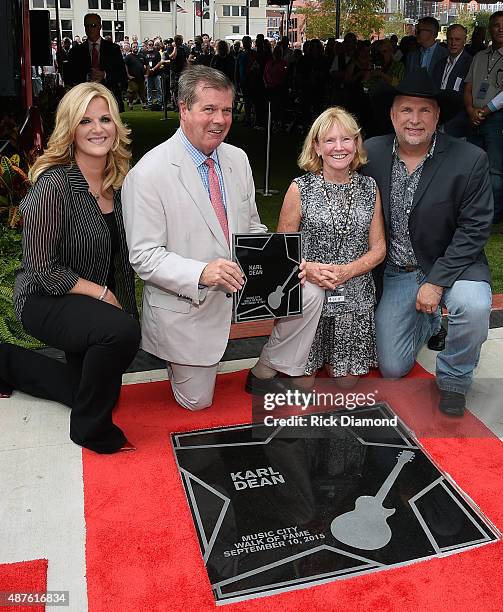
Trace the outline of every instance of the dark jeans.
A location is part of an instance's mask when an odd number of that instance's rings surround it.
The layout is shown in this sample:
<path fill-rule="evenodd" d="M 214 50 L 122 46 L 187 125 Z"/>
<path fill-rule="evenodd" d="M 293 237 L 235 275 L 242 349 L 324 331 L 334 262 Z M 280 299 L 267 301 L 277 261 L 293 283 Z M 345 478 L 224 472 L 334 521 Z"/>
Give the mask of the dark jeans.
<path fill-rule="evenodd" d="M 271 102 L 271 115 L 272 121 L 277 122 L 281 122 L 284 118 L 285 107 L 287 106 L 285 102 L 287 96 L 287 92 L 286 87 L 281 85 L 273 88 L 266 88 L 266 99 Z"/>
<path fill-rule="evenodd" d="M 253 100 L 251 92 L 245 85 L 241 85 L 241 90 L 243 95 L 243 99 L 245 116 L 245 120 L 249 127 L 252 123 Z"/>
<path fill-rule="evenodd" d="M 467 140 L 485 150 L 488 156 L 490 169 L 489 172 L 492 185 L 494 200 L 494 221 L 497 222 L 501 221 L 503 217 L 503 109 L 489 115 L 478 127 L 473 129 L 473 133 Z"/>
<path fill-rule="evenodd" d="M 255 125 L 265 128 L 267 124 L 268 108 L 265 98 L 265 87 L 261 87 L 254 90 L 252 95 L 252 99 L 255 110 Z"/>
<path fill-rule="evenodd" d="M 124 112 L 125 108 L 124 109 L 124 104 L 122 92 L 122 86 L 118 83 L 111 85 L 109 88 L 112 92 L 117 102 L 119 110 L 119 112 Z"/>
<path fill-rule="evenodd" d="M 178 108 L 178 84 L 181 73 L 175 72 L 173 69 L 170 74 L 170 86 L 172 98 L 172 103 L 175 110 L 179 109 Z"/>
<path fill-rule="evenodd" d="M 139 323 L 125 312 L 111 305 L 86 296 L 78 295 L 67 295 L 59 297 L 34 295 L 27 298 L 22 315 L 23 325 L 28 333 L 51 346 L 65 351 L 67 363 L 63 363 L 39 353 L 8 344 L 0 344 L 0 379 L 14 388 L 34 396 L 63 403 L 72 409 L 70 421 L 70 438 L 76 443 L 99 453 L 111 453 L 119 449 L 126 440 L 123 432 L 112 421 L 112 411 L 119 397 L 123 373 L 131 362 L 138 349 L 140 338 Z"/>

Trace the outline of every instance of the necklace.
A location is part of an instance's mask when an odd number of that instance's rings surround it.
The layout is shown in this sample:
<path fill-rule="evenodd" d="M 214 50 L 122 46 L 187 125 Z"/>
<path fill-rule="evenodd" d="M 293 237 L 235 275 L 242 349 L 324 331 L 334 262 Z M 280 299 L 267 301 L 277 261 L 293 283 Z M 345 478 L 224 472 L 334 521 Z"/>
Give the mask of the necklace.
<path fill-rule="evenodd" d="M 98 190 L 94 191 L 89 184 L 89 191 L 94 198 L 99 202 L 99 201 L 103 194 L 102 192 L 103 186 L 103 182 L 101 182 L 101 185 L 100 185 Z"/>
<path fill-rule="evenodd" d="M 320 174 L 322 181 L 322 187 L 325 201 L 331 213 L 334 234 L 340 234 L 341 238 L 351 230 L 352 224 L 350 217 L 351 210 L 354 203 L 354 172 L 349 175 L 349 186 L 348 193 L 344 194 L 342 198 L 337 198 L 335 203 L 328 192 L 327 185 L 322 170 Z"/>

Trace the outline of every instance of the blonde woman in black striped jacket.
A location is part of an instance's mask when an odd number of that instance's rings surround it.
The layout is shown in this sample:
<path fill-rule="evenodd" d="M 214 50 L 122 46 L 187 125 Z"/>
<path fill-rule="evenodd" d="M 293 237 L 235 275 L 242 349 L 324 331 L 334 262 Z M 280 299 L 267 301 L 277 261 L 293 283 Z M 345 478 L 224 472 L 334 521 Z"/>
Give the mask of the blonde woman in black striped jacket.
<path fill-rule="evenodd" d="M 69 90 L 58 106 L 55 129 L 49 140 L 47 149 L 30 170 L 31 188 L 20 207 L 23 217 L 23 257 L 14 288 L 14 309 L 27 332 L 49 345 L 66 352 L 66 364 L 32 351 L 5 344 L 0 345 L 0 390 L 4 396 L 17 389 L 35 396 L 60 402 L 71 407 L 70 437 L 75 443 L 100 453 L 111 453 L 121 450 L 134 450 L 119 427 L 112 422 L 112 412 L 120 393 L 122 376 L 138 349 L 140 335 L 135 303 L 133 272 L 129 265 L 121 208 L 120 189 L 129 167 L 128 129 L 122 124 L 114 97 L 103 85 L 85 82 Z"/>

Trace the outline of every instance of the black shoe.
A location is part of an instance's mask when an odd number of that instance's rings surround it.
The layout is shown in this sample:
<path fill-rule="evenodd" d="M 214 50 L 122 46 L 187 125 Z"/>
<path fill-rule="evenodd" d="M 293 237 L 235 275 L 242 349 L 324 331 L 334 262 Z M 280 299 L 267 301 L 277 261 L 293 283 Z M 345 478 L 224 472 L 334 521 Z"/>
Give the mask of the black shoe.
<path fill-rule="evenodd" d="M 443 390 L 440 390 L 440 396 L 439 407 L 440 411 L 447 415 L 457 417 L 462 417 L 465 411 L 466 403 L 465 395 L 461 393 Z"/>
<path fill-rule="evenodd" d="M 271 378 L 262 379 L 255 376 L 250 370 L 247 377 L 245 385 L 245 391 L 256 396 L 262 396 L 269 393 L 277 394 L 278 393 L 284 394 L 289 389 L 288 382 L 277 375 Z"/>
<path fill-rule="evenodd" d="M 429 349 L 435 351 L 443 351 L 445 347 L 445 339 L 447 335 L 447 331 L 445 328 L 441 327 L 437 334 L 429 338 L 427 345 Z"/>
<path fill-rule="evenodd" d="M 13 390 L 13 386 L 9 385 L 0 379 L 0 398 L 9 398 L 12 394 Z"/>

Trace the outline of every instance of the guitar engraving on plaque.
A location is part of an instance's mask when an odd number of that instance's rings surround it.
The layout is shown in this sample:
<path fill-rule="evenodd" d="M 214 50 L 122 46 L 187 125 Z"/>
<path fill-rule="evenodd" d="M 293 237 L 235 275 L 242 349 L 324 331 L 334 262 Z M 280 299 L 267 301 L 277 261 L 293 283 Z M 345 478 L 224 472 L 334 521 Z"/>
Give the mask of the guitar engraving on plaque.
<path fill-rule="evenodd" d="M 375 496 L 359 496 L 355 503 L 355 509 L 336 517 L 331 524 L 332 535 L 339 541 L 349 546 L 364 550 L 376 550 L 382 548 L 388 544 L 392 536 L 391 530 L 387 522 L 387 518 L 393 515 L 397 509 L 384 508 L 383 502 L 405 464 L 414 459 L 415 453 L 411 451 L 402 451 L 397 458 L 397 463 Z"/>
<path fill-rule="evenodd" d="M 278 285 L 274 291 L 269 294 L 268 298 L 268 302 L 269 306 L 273 309 L 277 309 L 281 304 L 282 299 L 285 294 L 284 292 L 284 288 L 290 280 L 296 271 L 297 271 L 300 266 L 296 265 L 286 280 L 282 285 Z"/>

